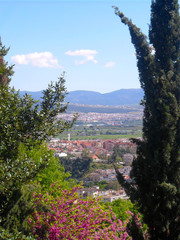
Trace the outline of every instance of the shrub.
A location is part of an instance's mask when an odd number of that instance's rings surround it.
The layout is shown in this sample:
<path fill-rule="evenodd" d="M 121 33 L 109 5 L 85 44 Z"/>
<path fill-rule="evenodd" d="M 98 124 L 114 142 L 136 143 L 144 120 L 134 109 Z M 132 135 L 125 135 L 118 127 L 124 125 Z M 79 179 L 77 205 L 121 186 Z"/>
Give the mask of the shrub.
<path fill-rule="evenodd" d="M 79 199 L 77 191 L 79 187 L 75 187 L 70 190 L 62 190 L 60 186 L 56 183 L 51 186 L 49 191 L 45 194 L 39 193 L 34 194 L 34 212 L 28 220 L 31 228 L 34 235 L 37 239 L 46 240 L 44 239 L 55 240 L 62 239 L 66 240 L 75 239 L 101 239 L 106 240 L 110 239 L 117 240 L 123 239 L 125 240 L 132 239 L 127 231 L 127 224 L 130 220 L 123 222 L 119 219 L 116 218 L 112 212 L 111 208 L 108 210 L 104 210 L 99 203 L 100 199 L 94 199 L 90 198 L 84 199 Z M 142 225 L 138 222 L 139 226 Z"/>

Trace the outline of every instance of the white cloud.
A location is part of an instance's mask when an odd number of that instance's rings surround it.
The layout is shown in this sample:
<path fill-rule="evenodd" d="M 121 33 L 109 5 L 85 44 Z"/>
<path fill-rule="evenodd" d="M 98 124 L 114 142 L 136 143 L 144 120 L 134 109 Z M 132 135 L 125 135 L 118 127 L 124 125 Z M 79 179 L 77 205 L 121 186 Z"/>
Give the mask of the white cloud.
<path fill-rule="evenodd" d="M 43 68 L 63 68 L 59 65 L 57 57 L 56 59 L 51 52 L 39 52 L 41 53 L 36 52 L 35 53 L 31 53 L 24 55 L 16 55 L 11 57 L 11 60 L 15 63 L 21 65 L 26 65 L 31 64 L 33 66 Z"/>
<path fill-rule="evenodd" d="M 110 68 L 114 66 L 115 64 L 115 62 L 111 62 L 113 61 L 107 63 L 103 66 L 106 68 Z"/>
<path fill-rule="evenodd" d="M 95 50 L 81 49 L 82 50 L 69 51 L 65 52 L 66 55 L 73 56 L 81 56 L 85 58 L 82 60 L 76 60 L 75 63 L 79 65 L 84 64 L 87 62 L 91 61 L 96 64 L 99 62 L 95 59 L 95 55 L 99 53 Z"/>

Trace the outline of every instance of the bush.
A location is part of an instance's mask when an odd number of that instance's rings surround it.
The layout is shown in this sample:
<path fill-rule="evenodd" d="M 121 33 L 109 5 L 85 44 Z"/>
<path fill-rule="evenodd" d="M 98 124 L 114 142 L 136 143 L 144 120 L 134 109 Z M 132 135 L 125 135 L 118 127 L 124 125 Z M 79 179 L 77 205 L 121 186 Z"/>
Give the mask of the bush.
<path fill-rule="evenodd" d="M 0 239 L 3 240 L 8 240 L 6 239 L 11 240 L 34 240 L 36 239 L 32 236 L 26 236 L 24 235 L 20 232 L 16 234 L 9 233 L 7 230 L 1 229 L 0 235 Z"/>
<path fill-rule="evenodd" d="M 124 240 L 132 239 L 127 231 L 127 225 L 131 218 L 130 213 L 128 221 L 123 222 L 119 219 L 116 218 L 112 212 L 111 208 L 104 210 L 102 206 L 99 203 L 100 199 L 94 199 L 90 198 L 84 199 L 80 199 L 77 192 L 79 187 L 75 187 L 70 190 L 62 190 L 58 183 L 57 183 L 52 185 L 49 191 L 45 194 L 41 193 L 34 194 L 34 208 L 35 210 L 31 217 L 28 220 L 33 233 L 36 238 L 39 239 L 46 240 L 44 239 L 55 240 L 62 239 L 66 240 L 75 239 L 95 239 L 104 240 L 108 239 L 119 240 L 125 239 Z M 137 224 L 137 228 L 141 228 L 141 224 L 138 220 Z"/>

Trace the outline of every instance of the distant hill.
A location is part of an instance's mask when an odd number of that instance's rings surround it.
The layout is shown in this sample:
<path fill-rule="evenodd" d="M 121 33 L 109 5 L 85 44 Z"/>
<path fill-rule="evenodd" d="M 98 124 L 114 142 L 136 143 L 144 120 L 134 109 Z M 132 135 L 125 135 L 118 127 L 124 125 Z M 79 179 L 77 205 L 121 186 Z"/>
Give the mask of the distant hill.
<path fill-rule="evenodd" d="M 123 113 L 138 112 L 142 112 L 143 108 L 142 106 L 138 105 L 124 105 L 114 106 L 110 105 L 106 106 L 100 105 L 93 105 L 69 104 L 67 109 L 67 113 L 73 112 L 82 113 L 91 113 L 89 112 L 98 113 L 106 113 L 110 114 L 115 113 Z"/>
<path fill-rule="evenodd" d="M 82 90 L 72 91 L 68 93 L 66 100 L 72 104 L 76 104 L 95 105 L 107 105 L 111 106 L 124 105 L 134 105 L 139 104 L 141 100 L 143 97 L 143 93 L 142 89 L 122 89 L 108 93 L 101 94 L 101 93 L 93 91 L 86 91 Z M 42 95 L 42 91 L 36 92 L 25 91 L 21 91 L 20 94 L 22 95 L 26 93 L 30 94 L 35 100 L 39 100 L 40 99 Z"/>

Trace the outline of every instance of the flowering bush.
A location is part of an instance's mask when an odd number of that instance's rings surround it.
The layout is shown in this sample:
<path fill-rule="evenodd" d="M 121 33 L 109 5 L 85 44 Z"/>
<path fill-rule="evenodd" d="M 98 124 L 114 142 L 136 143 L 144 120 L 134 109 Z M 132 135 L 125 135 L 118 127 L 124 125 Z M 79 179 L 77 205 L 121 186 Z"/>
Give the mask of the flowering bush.
<path fill-rule="evenodd" d="M 110 208 L 109 211 L 104 211 L 100 205 L 98 199 L 79 199 L 77 192 L 78 187 L 75 187 L 70 190 L 61 190 L 61 188 L 55 184 L 51 187 L 49 192 L 45 194 L 34 194 L 34 206 L 35 210 L 31 218 L 28 220 L 31 227 L 36 238 L 43 240 L 45 239 L 54 240 L 62 239 L 67 240 L 73 240 L 77 239 L 82 240 L 86 239 L 87 240 L 93 239 L 102 240 L 111 240 L 109 239 L 118 240 L 128 240 L 132 239 L 129 235 L 126 228 L 127 222 L 123 223 L 113 215 L 113 214 Z"/>

